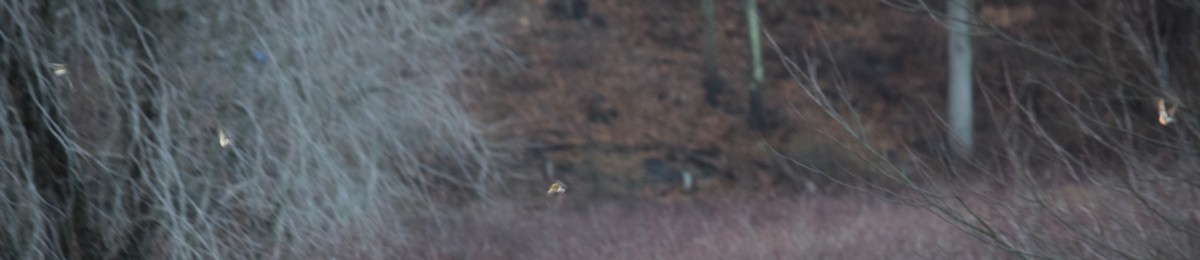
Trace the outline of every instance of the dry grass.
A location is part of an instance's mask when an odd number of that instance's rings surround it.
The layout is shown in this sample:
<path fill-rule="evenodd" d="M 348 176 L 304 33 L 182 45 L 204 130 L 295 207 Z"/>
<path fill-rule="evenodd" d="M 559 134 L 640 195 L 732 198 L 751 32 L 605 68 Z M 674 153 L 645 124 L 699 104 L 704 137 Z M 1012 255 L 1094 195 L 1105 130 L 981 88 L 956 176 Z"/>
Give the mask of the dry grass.
<path fill-rule="evenodd" d="M 253 0 L 205 1 L 44 1 L 0 0 L 0 27 L 5 73 L 28 68 L 30 81 L 0 83 L 0 102 L 5 108 L 0 123 L 0 247 L 0 259 L 117 258 L 136 256 L 165 259 L 296 258 L 317 252 L 375 258 L 387 256 L 385 248 L 355 241 L 403 242 L 405 232 L 400 223 L 404 216 L 437 213 L 436 202 L 451 197 L 481 197 L 498 178 L 492 169 L 491 156 L 479 129 L 445 90 L 481 51 L 487 22 L 453 12 L 450 4 L 425 1 L 264 1 Z M 50 173 L 34 171 L 45 159 L 32 154 L 36 133 L 15 115 L 31 112 L 7 105 L 21 100 L 18 89 L 48 94 L 34 100 L 41 115 L 34 120 L 51 125 L 52 143 L 67 150 L 66 194 L 57 194 L 35 180 Z M 44 69 L 51 63 L 66 63 L 68 74 L 59 78 Z M 217 143 L 218 132 L 226 133 L 233 143 L 225 148 Z"/>
<path fill-rule="evenodd" d="M 937 207 L 928 205 L 901 205 L 872 196 L 809 195 L 777 198 L 743 197 L 670 203 L 648 202 L 604 202 L 567 200 L 557 207 L 554 201 L 494 203 L 467 208 L 436 223 L 430 220 L 412 232 L 421 239 L 397 249 L 395 257 L 406 259 L 837 259 L 1008 259 L 1014 257 L 1060 259 L 1146 258 L 1173 259 L 1194 254 L 1194 242 L 1150 215 L 1146 209 L 1127 195 L 1101 184 L 1076 184 L 1041 187 L 1037 190 L 1000 190 L 983 187 L 970 187 L 976 191 L 959 193 L 964 204 L 943 203 L 955 214 L 937 213 Z M 1002 244 L 971 229 L 986 224 L 995 229 L 998 237 L 1008 243 Z M 1175 208 L 1195 208 L 1192 204 L 1182 203 Z M 968 208 L 982 219 L 973 219 Z"/>
<path fill-rule="evenodd" d="M 440 259 L 838 259 L 984 259 L 999 256 L 956 229 L 920 208 L 901 206 L 860 198 L 819 196 L 787 199 L 756 199 L 744 198 L 674 204 L 652 203 L 604 203 L 560 209 L 523 209 L 509 205 L 481 207 L 467 212 L 442 228 L 431 225 L 421 233 L 429 238 L 407 248 L 401 258 Z"/>

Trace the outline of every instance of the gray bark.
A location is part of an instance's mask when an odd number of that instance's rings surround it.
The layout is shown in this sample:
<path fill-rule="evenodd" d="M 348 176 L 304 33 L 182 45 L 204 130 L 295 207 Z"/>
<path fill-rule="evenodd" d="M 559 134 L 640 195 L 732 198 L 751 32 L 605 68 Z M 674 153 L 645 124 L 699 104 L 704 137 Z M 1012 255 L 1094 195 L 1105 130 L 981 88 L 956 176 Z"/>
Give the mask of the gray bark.
<path fill-rule="evenodd" d="M 751 128 L 757 130 L 761 130 L 764 126 L 764 119 L 762 101 L 761 86 L 764 80 L 764 70 L 762 64 L 762 56 L 760 30 L 760 24 L 756 2 L 753 0 L 744 0 L 745 10 L 747 18 L 747 29 L 749 33 L 750 65 L 750 73 L 751 79 L 749 88 L 750 92 L 749 102 L 750 110 L 748 118 L 748 122 Z"/>
<path fill-rule="evenodd" d="M 972 128 L 973 105 L 972 100 L 972 57 L 971 38 L 972 0 L 949 0 L 947 4 L 948 50 L 948 119 L 952 145 L 957 152 L 967 152 L 971 150 L 973 145 Z"/>

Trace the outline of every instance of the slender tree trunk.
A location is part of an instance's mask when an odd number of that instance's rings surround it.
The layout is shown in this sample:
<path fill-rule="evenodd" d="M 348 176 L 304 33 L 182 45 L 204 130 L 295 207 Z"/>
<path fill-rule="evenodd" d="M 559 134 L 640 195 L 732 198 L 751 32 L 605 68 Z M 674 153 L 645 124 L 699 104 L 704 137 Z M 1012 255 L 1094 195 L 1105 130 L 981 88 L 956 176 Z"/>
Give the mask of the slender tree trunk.
<path fill-rule="evenodd" d="M 951 136 L 951 145 L 956 152 L 963 153 L 971 151 L 973 143 L 972 130 L 972 117 L 973 113 L 972 96 L 972 55 L 971 40 L 972 0 L 951 0 L 947 1 L 948 25 L 948 120 Z"/>
<path fill-rule="evenodd" d="M 704 20 L 703 27 L 703 42 L 704 46 L 703 63 L 703 80 L 702 84 L 705 91 L 706 100 L 710 106 L 718 107 L 722 104 L 720 97 L 724 95 L 726 87 L 717 70 L 716 61 L 716 50 L 715 13 L 714 0 L 701 0 L 701 6 Z"/>
<path fill-rule="evenodd" d="M 762 64 L 761 41 L 760 36 L 761 32 L 757 7 L 754 0 L 744 0 L 745 9 L 747 20 L 747 26 L 749 34 L 750 64 L 750 74 L 751 78 L 749 88 L 749 101 L 750 111 L 747 119 L 750 127 L 756 130 L 762 130 L 764 123 L 761 88 L 764 78 L 764 70 Z"/>
<path fill-rule="evenodd" d="M 701 0 L 701 5 L 703 16 L 703 34 L 704 54 L 703 58 L 704 66 L 704 70 L 706 73 L 715 72 L 716 68 L 715 59 L 716 46 L 715 45 L 715 9 L 713 0 Z"/>

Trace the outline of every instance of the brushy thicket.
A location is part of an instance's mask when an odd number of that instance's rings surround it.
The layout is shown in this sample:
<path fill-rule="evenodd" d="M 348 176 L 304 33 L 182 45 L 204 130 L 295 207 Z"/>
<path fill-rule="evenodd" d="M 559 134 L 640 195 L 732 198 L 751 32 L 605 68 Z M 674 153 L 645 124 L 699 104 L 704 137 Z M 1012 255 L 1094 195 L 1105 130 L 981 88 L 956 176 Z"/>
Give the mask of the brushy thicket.
<path fill-rule="evenodd" d="M 486 47 L 486 20 L 455 12 L 450 4 L 416 0 L 297 1 L 233 0 L 210 1 L 0 0 L 0 60 L 7 78 L 0 85 L 0 259 L 120 258 L 191 259 L 291 258 L 344 255 L 359 258 L 381 258 L 389 254 L 379 241 L 401 241 L 405 232 L 399 224 L 407 216 L 435 212 L 436 201 L 453 196 L 483 196 L 499 178 L 491 167 L 492 157 L 478 128 L 445 89 Z M 55 75 L 53 63 L 64 64 L 67 74 Z M 221 146 L 218 135 L 225 135 L 231 143 Z"/>
<path fill-rule="evenodd" d="M 981 133 L 974 154 L 954 154 L 939 146 L 893 156 L 873 147 L 866 129 L 855 107 L 848 101 L 828 98 L 831 93 L 846 94 L 852 87 L 836 79 L 839 75 L 818 75 L 819 57 L 784 61 L 800 87 L 826 119 L 838 123 L 842 143 L 858 152 L 871 170 L 852 177 L 884 180 L 863 186 L 862 190 L 926 209 L 974 237 L 1020 259 L 1194 259 L 1200 256 L 1200 156 L 1200 123 L 1193 108 L 1200 100 L 1195 87 L 1200 81 L 1200 56 L 1200 4 L 1192 2 L 1158 1 L 1066 1 L 1036 5 L 1045 21 L 1003 29 L 985 20 L 974 21 L 978 32 L 976 50 L 989 54 L 1004 53 L 999 62 L 977 63 L 976 131 Z M 920 1 L 896 1 L 890 3 L 944 20 L 940 11 Z M 931 108 L 928 125 L 940 125 L 944 110 Z M 944 133 L 944 128 L 930 127 L 927 131 Z"/>

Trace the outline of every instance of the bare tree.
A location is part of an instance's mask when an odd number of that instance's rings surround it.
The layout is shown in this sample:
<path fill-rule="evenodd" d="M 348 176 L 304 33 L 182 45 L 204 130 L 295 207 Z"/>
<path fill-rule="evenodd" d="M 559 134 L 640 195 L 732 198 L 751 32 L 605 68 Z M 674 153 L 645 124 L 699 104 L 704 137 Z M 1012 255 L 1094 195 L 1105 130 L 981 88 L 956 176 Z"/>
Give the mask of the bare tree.
<path fill-rule="evenodd" d="M 295 1 L 223 0 L 214 2 L 121 0 L 0 0 L 0 220 L 0 259 L 256 259 L 331 258 L 387 258 L 387 246 L 359 246 L 363 240 L 398 244 L 404 231 L 398 220 L 405 214 L 437 213 L 439 197 L 486 197 L 489 185 L 499 180 L 490 169 L 490 153 L 478 128 L 445 89 L 484 47 L 477 43 L 487 39 L 486 22 L 454 13 L 452 4 L 417 1 Z"/>

